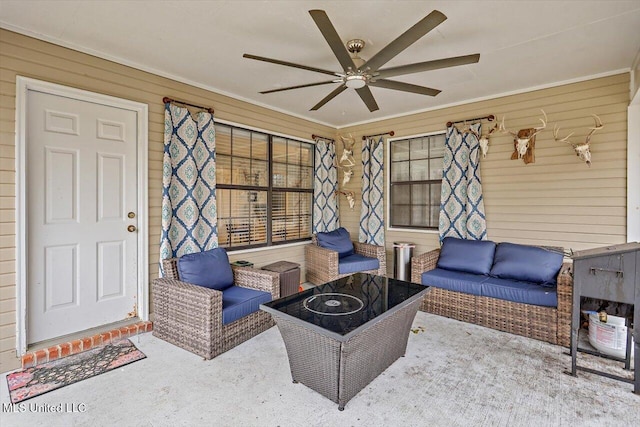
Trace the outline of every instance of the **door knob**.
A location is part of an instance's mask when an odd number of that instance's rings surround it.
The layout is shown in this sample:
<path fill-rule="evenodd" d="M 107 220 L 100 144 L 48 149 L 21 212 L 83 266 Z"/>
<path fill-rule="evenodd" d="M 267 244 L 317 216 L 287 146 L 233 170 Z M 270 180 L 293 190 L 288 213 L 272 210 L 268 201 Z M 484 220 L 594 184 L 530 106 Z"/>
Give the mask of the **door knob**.
<path fill-rule="evenodd" d="M 129 225 L 127 228 L 128 231 L 130 232 L 134 232 L 136 231 L 136 227 L 133 225 Z"/>

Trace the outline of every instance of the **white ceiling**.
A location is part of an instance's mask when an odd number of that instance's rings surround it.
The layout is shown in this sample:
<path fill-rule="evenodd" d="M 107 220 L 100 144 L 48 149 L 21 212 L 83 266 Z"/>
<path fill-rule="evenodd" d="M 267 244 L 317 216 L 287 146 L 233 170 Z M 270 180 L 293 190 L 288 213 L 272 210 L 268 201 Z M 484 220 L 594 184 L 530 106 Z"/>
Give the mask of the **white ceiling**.
<path fill-rule="evenodd" d="M 640 49 L 640 0 L 627 1 L 308 1 L 58 1 L 0 0 L 0 26 L 251 102 L 337 127 L 460 103 L 629 69 Z M 390 79 L 441 89 L 442 93 L 433 97 L 371 87 L 380 109 L 372 114 L 351 88 L 316 111 L 308 110 L 338 85 L 334 84 L 262 95 L 258 91 L 327 80 L 326 75 L 242 58 L 243 52 L 341 72 L 341 67 L 307 11 L 311 9 L 325 10 L 343 41 L 355 38 L 364 39 L 367 45 L 360 55 L 366 60 L 436 8 L 445 14 L 447 20 L 385 65 L 390 67 L 454 56 L 481 53 L 480 62 L 475 64 L 396 77 Z"/>

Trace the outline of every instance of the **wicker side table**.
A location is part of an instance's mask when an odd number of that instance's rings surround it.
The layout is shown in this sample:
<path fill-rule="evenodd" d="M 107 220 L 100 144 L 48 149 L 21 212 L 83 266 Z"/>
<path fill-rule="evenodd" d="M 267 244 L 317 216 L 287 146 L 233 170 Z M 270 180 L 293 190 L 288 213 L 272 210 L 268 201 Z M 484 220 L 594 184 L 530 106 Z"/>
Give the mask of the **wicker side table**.
<path fill-rule="evenodd" d="M 300 271 L 299 264 L 287 261 L 280 261 L 264 266 L 260 269 L 279 273 L 280 277 L 280 296 L 285 297 L 298 292 L 300 283 Z"/>

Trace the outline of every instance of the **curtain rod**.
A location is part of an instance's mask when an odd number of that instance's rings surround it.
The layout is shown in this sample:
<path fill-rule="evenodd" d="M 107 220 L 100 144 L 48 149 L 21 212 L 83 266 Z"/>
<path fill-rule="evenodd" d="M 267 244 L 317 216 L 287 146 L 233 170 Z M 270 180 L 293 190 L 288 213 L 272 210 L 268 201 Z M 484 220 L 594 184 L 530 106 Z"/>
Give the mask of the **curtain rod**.
<path fill-rule="evenodd" d="M 322 139 L 326 141 L 331 143 L 335 143 L 335 140 L 331 138 L 326 137 L 314 134 L 312 134 L 312 139 Z"/>
<path fill-rule="evenodd" d="M 368 138 L 378 136 L 387 135 L 394 136 L 394 134 L 395 134 L 393 130 L 390 131 L 376 134 L 368 135 L 364 135 L 362 136 L 362 140 L 366 140 Z"/>
<path fill-rule="evenodd" d="M 207 111 L 211 114 L 214 114 L 214 109 L 212 108 L 201 106 L 186 102 L 173 99 L 168 97 L 164 97 L 163 99 L 163 103 L 174 103 L 181 104 L 193 107 L 202 109 Z"/>
<path fill-rule="evenodd" d="M 469 122 L 473 121 L 486 119 L 491 122 L 491 121 L 495 120 L 495 116 L 491 114 L 486 116 L 468 119 L 464 119 L 455 121 L 450 121 L 446 123 L 447 128 L 451 127 L 453 124 L 458 123 Z"/>

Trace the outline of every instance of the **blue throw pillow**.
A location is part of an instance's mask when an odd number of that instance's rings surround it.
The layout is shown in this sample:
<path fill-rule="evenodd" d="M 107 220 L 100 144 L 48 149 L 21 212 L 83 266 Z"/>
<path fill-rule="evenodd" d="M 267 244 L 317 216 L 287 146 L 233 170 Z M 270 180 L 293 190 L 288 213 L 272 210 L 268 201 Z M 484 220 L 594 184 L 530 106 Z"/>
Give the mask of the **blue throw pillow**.
<path fill-rule="evenodd" d="M 345 228 L 341 227 L 331 232 L 321 232 L 317 233 L 318 246 L 338 252 L 339 258 L 343 258 L 354 253 L 353 243 L 348 232 Z"/>
<path fill-rule="evenodd" d="M 557 276 L 561 268 L 563 260 L 563 254 L 550 251 L 539 247 L 509 243 L 499 243 L 497 247 L 493 266 L 490 273 L 491 276 L 508 279 L 531 282 L 546 286 L 552 287 L 556 285 Z"/>
<path fill-rule="evenodd" d="M 441 269 L 486 275 L 490 272 L 493 262 L 496 245 L 493 241 L 470 240 L 447 237 L 443 239 L 439 258 L 437 262 L 437 267 Z"/>
<path fill-rule="evenodd" d="M 178 268 L 179 276 L 181 281 L 221 291 L 233 285 L 234 279 L 233 274 L 226 251 L 222 248 L 218 248 L 207 251 L 184 255 L 178 259 Z"/>

